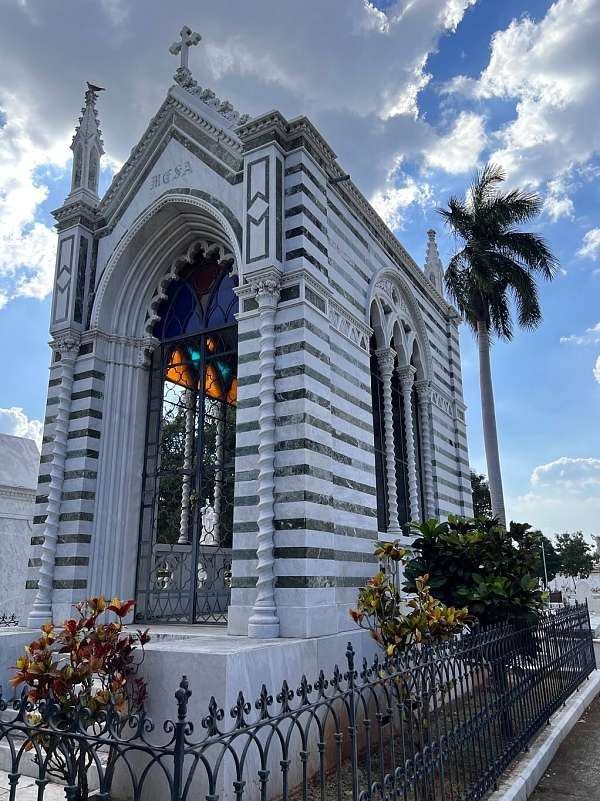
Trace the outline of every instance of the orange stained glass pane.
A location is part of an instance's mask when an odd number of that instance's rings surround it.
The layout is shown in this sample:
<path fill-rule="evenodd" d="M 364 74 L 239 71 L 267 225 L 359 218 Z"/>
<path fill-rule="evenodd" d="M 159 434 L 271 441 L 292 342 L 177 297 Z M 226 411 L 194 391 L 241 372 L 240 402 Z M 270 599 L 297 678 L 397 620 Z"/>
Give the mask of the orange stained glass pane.
<path fill-rule="evenodd" d="M 227 404 L 235 406 L 237 401 L 237 378 L 234 377 L 232 380 L 231 386 L 227 394 L 227 399 L 226 397 Z"/>
<path fill-rule="evenodd" d="M 209 353 L 214 353 L 216 349 L 216 344 L 213 338 L 207 336 L 206 341 L 206 347 Z"/>
<path fill-rule="evenodd" d="M 167 368 L 166 375 L 166 379 L 171 382 L 188 389 L 195 388 L 194 374 L 189 364 L 185 363 L 185 357 L 183 353 L 179 348 L 175 348 L 172 353 Z"/>
<path fill-rule="evenodd" d="M 224 400 L 224 395 L 219 378 L 218 371 L 212 363 L 210 363 L 206 366 L 205 377 L 205 385 L 204 387 L 206 395 L 217 400 Z"/>

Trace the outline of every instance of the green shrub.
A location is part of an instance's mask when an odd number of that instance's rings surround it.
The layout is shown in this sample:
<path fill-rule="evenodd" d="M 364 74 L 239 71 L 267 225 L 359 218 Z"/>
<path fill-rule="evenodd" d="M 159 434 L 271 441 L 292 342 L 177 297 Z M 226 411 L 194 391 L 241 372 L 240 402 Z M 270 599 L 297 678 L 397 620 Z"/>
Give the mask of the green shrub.
<path fill-rule="evenodd" d="M 417 537 L 412 545 L 414 556 L 406 562 L 404 589 L 409 592 L 416 592 L 418 577 L 428 573 L 431 590 L 443 604 L 458 606 L 465 605 L 482 625 L 510 622 L 526 625 L 533 623 L 545 604 L 545 593 L 540 590 L 537 572 L 539 545 L 538 538 L 529 525 L 512 523 L 507 531 L 494 520 L 460 518 L 452 516 L 445 522 L 439 523 L 433 519 L 421 524 L 410 524 Z"/>
<path fill-rule="evenodd" d="M 426 637 L 432 642 L 448 639 L 464 630 L 471 619 L 466 608 L 457 609 L 452 606 L 447 606 L 431 594 L 427 575 L 416 577 L 413 597 L 403 599 L 398 584 L 400 569 L 409 552 L 395 543 L 382 543 L 376 547 L 375 552 L 382 562 L 382 569 L 360 590 L 356 609 L 351 610 L 350 614 L 356 623 L 363 628 L 370 630 L 372 636 L 385 650 L 389 657 L 398 651 L 419 643 Z"/>

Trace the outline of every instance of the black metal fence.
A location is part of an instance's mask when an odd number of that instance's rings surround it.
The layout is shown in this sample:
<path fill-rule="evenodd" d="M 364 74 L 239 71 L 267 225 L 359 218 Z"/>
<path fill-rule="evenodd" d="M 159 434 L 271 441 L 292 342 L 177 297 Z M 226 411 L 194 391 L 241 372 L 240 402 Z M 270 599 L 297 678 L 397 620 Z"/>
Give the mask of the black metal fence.
<path fill-rule="evenodd" d="M 15 613 L 10 614 L 6 613 L 0 613 L 0 628 L 15 627 L 19 627 L 19 621 Z"/>
<path fill-rule="evenodd" d="M 23 698 L 18 702 L 1 704 L 0 740 L 10 788 L 9 801 L 18 801 L 24 774 L 35 778 L 38 801 L 50 798 L 48 784 L 60 779 L 65 799 L 108 801 L 235 801 L 303 798 L 307 801 L 365 801 L 389 799 L 407 801 L 475 801 L 493 787 L 504 769 L 596 667 L 587 606 L 574 606 L 544 617 L 533 627 L 517 629 L 507 626 L 475 631 L 450 642 L 418 646 L 392 660 L 356 661 L 352 646 L 347 646 L 345 668 L 326 677 L 322 671 L 313 683 L 304 678 L 294 691 L 286 682 L 274 696 L 264 686 L 253 704 L 240 694 L 228 714 L 212 698 L 205 715 L 196 728 L 186 716 L 190 690 L 185 677 L 176 693 L 176 718 L 157 728 L 148 717 L 125 718 L 113 709 L 99 719 L 83 708 L 74 717 L 49 698 L 38 713 Z"/>

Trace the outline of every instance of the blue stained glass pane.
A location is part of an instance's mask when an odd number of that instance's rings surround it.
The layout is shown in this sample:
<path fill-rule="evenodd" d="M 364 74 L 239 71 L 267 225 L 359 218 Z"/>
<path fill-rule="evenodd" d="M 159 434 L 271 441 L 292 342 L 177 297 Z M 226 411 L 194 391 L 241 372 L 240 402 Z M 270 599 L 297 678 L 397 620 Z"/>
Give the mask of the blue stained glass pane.
<path fill-rule="evenodd" d="M 238 299 L 233 290 L 235 286 L 233 279 L 225 274 L 216 285 L 209 303 L 206 317 L 204 317 L 202 306 L 193 287 L 184 279 L 170 284 L 167 290 L 167 296 L 160 306 L 158 313 L 162 319 L 155 326 L 154 335 L 162 341 L 200 333 L 207 328 L 225 325 L 234 321 L 233 315 L 238 311 Z"/>
<path fill-rule="evenodd" d="M 206 318 L 206 327 L 213 327 L 227 324 L 234 321 L 233 315 L 237 313 L 239 304 L 238 299 L 234 292 L 235 284 L 232 276 L 224 274 L 214 292 L 209 305 Z"/>

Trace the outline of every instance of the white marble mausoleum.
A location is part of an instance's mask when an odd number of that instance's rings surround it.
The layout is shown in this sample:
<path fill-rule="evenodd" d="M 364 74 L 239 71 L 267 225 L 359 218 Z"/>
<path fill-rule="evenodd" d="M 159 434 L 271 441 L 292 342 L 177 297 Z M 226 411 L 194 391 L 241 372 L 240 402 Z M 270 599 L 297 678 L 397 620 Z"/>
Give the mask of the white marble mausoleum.
<path fill-rule="evenodd" d="M 428 234 L 426 265 L 414 261 L 337 162 L 334 151 L 307 117 L 286 118 L 276 110 L 250 118 L 196 83 L 188 67 L 188 49 L 200 39 L 186 28 L 172 50 L 182 61 L 164 101 L 102 199 L 97 192 L 103 146 L 97 110 L 100 88 L 89 84 L 73 144 L 72 190 L 55 214 L 59 237 L 50 331 L 52 356 L 26 600 L 30 626 L 69 615 L 72 603 L 98 593 L 136 599 L 136 619 L 153 624 L 227 624 L 230 635 L 307 638 L 353 629 L 348 612 L 358 590 L 375 571 L 374 541 L 405 535 L 407 521 L 472 512 L 458 332 L 459 314 L 443 297 L 443 270 L 432 230 Z"/>

